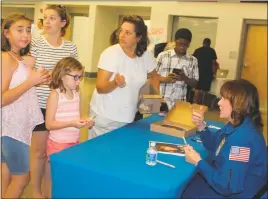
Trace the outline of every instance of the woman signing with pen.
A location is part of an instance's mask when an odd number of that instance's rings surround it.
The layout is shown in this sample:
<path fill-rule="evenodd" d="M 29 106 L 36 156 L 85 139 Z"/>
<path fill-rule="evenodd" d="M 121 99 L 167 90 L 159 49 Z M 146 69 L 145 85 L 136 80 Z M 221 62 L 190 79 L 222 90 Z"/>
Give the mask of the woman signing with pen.
<path fill-rule="evenodd" d="M 185 157 L 187 162 L 196 165 L 197 169 L 197 174 L 188 185 L 182 194 L 182 198 L 252 198 L 266 182 L 266 153 L 263 153 L 266 149 L 265 141 L 262 132 L 263 126 L 259 108 L 259 99 L 257 90 L 255 86 L 246 80 L 241 79 L 226 82 L 222 87 L 220 92 L 222 97 L 218 104 L 220 109 L 220 118 L 228 118 L 228 123 L 216 133 L 210 132 L 204 121 L 204 114 L 201 107 L 200 112 L 193 112 L 192 120 L 198 128 L 203 145 L 209 152 L 208 158 L 204 161 L 200 156 L 190 145 L 185 146 Z"/>

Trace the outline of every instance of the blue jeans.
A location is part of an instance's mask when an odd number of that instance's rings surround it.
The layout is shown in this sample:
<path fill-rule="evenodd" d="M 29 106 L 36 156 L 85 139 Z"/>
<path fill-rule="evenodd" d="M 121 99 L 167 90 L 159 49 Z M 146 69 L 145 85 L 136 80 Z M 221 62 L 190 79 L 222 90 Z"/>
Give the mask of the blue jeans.
<path fill-rule="evenodd" d="M 9 170 L 12 175 L 21 175 L 26 173 L 29 172 L 30 168 L 30 146 L 24 143 L 12 138 L 7 136 L 2 136 L 1 139 L 2 146 L 1 147 L 1 161 L 2 163 L 6 163 Z"/>

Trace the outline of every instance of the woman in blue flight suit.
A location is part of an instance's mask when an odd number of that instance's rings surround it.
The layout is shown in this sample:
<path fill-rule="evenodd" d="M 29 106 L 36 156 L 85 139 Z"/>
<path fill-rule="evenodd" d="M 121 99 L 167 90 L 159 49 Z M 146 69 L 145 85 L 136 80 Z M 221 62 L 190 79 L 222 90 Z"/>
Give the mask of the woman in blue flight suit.
<path fill-rule="evenodd" d="M 199 154 L 189 145 L 185 147 L 186 161 L 192 164 L 196 165 L 198 173 L 190 182 L 184 191 L 182 198 L 252 198 L 266 182 L 266 146 L 264 138 L 262 134 L 262 129 L 263 125 L 259 109 L 259 99 L 257 90 L 255 86 L 246 80 L 241 79 L 226 82 L 221 89 L 221 99 L 218 104 L 220 109 L 220 118 L 228 118 L 228 123 L 220 130 L 216 133 L 210 132 L 206 127 L 204 120 L 204 115 L 201 107 L 199 112 L 193 112 L 192 120 L 197 126 L 204 146 L 209 152 L 207 160 L 202 160 Z"/>

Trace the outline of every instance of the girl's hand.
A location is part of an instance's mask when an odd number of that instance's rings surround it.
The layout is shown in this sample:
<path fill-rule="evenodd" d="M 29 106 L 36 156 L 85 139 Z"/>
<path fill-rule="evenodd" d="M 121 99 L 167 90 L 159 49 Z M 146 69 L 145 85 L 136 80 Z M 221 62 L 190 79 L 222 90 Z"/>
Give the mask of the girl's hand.
<path fill-rule="evenodd" d="M 78 119 L 80 120 L 75 120 L 71 121 L 73 127 L 77 128 L 81 129 L 80 128 L 84 127 L 87 123 L 87 121 L 83 119 Z"/>
<path fill-rule="evenodd" d="M 34 86 L 40 84 L 42 84 L 47 81 L 48 81 L 48 80 L 50 76 L 48 73 L 48 71 L 41 67 L 37 70 L 38 71 L 32 70 L 30 76 L 29 74 L 28 81 Z"/>
<path fill-rule="evenodd" d="M 42 84 L 48 84 L 48 86 L 51 82 L 52 78 L 52 71 L 48 71 L 48 73 L 47 73 L 49 76 L 47 81 Z"/>
<path fill-rule="evenodd" d="M 192 164 L 197 165 L 200 160 L 202 160 L 199 154 L 199 153 L 196 152 L 190 145 L 186 145 L 184 148 L 185 153 L 185 157 L 186 161 Z"/>

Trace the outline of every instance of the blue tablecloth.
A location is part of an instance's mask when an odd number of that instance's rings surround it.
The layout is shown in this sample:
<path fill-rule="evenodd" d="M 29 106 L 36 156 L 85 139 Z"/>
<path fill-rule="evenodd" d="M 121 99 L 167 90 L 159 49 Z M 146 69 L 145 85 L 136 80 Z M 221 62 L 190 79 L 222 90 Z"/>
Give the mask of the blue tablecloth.
<path fill-rule="evenodd" d="M 183 190 L 195 172 L 195 166 L 186 162 L 184 157 L 169 155 L 159 154 L 158 159 L 167 162 L 176 166 L 175 169 L 159 164 L 153 167 L 146 165 L 145 160 L 146 151 L 151 140 L 157 141 L 183 144 L 183 139 L 150 131 L 150 124 L 164 118 L 157 115 L 152 116 L 131 124 L 75 146 L 55 154 L 51 155 L 52 189 L 52 198 L 59 198 L 139 198 L 174 198 L 181 194 Z M 194 142 L 187 138 L 187 142 L 195 148 L 200 153 L 203 158 L 208 154 L 201 143 Z M 222 124 L 211 122 L 216 126 L 222 126 Z"/>

